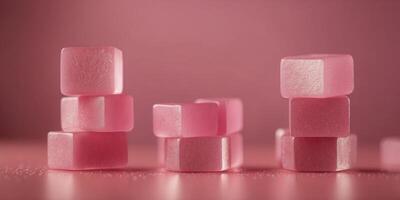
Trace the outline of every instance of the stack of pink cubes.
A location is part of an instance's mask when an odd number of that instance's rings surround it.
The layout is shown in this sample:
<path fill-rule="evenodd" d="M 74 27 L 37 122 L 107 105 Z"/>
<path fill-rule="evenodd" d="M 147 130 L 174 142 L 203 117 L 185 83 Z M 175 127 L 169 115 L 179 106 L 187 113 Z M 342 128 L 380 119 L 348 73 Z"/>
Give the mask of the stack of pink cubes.
<path fill-rule="evenodd" d="M 192 103 L 172 104 L 157 104 L 153 106 L 153 128 L 154 134 L 158 137 L 159 159 L 160 164 L 167 170 L 185 172 L 200 172 L 225 171 L 242 166 L 243 158 L 243 145 L 241 132 L 243 125 L 243 106 L 240 99 L 232 98 L 211 98 L 209 99 L 199 99 Z"/>
<path fill-rule="evenodd" d="M 353 92 L 354 84 L 354 69 L 352 56 L 348 55 L 324 54 L 315 54 L 311 55 L 303 55 L 290 57 L 286 57 L 281 60 L 281 95 L 285 98 L 289 98 L 289 129 L 280 129 L 276 132 L 278 157 L 281 161 L 282 168 L 298 171 L 336 171 L 345 170 L 351 168 L 356 161 L 357 145 L 357 137 L 350 133 L 350 99 L 346 96 Z"/>
<path fill-rule="evenodd" d="M 76 170 L 105 169 L 122 168 L 126 167 L 128 160 L 128 142 L 127 133 L 133 129 L 133 99 L 130 95 L 122 94 L 123 88 L 123 59 L 121 50 L 113 47 L 72 47 L 68 48 L 63 48 L 61 52 L 61 93 L 66 96 L 61 99 L 61 117 L 62 131 L 58 132 L 50 132 L 48 135 L 48 166 L 53 169 Z"/>

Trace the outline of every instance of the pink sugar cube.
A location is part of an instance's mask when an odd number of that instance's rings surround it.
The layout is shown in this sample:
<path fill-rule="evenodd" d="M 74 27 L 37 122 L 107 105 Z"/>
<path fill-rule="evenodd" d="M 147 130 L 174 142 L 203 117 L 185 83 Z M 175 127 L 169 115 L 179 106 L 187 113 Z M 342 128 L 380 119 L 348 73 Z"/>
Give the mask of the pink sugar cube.
<path fill-rule="evenodd" d="M 133 129 L 134 123 L 133 98 L 128 95 L 109 95 L 105 96 L 93 96 L 65 97 L 61 99 L 61 122 L 63 131 L 71 132 L 94 131 L 97 132 L 110 132 L 129 131 Z"/>
<path fill-rule="evenodd" d="M 290 99 L 289 117 L 290 119 L 289 126 L 290 124 L 290 135 L 298 137 L 339 137 L 348 136 L 350 133 L 350 101 L 348 97 L 342 96 L 343 97 L 323 98 L 298 98 Z"/>
<path fill-rule="evenodd" d="M 214 103 L 186 103 L 182 104 L 157 104 L 153 106 L 153 128 L 154 134 L 158 137 L 188 137 L 211 136 L 217 136 L 218 114 L 218 106 Z"/>
<path fill-rule="evenodd" d="M 388 137 L 381 140 L 380 145 L 380 149 L 381 165 L 383 169 L 390 171 L 400 171 L 400 155 L 399 157 L 400 149 L 400 137 Z"/>
<path fill-rule="evenodd" d="M 284 129 L 280 128 L 275 131 L 275 158 L 278 163 L 281 163 L 281 145 L 282 141 L 281 141 L 283 136 L 291 134 L 289 133 L 289 129 Z"/>
<path fill-rule="evenodd" d="M 122 51 L 113 47 L 70 47 L 61 49 L 61 93 L 68 96 L 87 95 L 101 95 L 120 94 L 123 89 L 123 64 Z"/>
<path fill-rule="evenodd" d="M 200 137 L 184 138 L 160 138 L 164 144 L 158 147 L 165 148 L 158 151 L 164 155 L 159 157 L 164 159 L 163 164 L 166 169 L 172 171 L 202 172 L 213 171 L 224 171 L 239 167 L 243 164 L 243 145 L 241 133 L 237 133 L 226 136 Z"/>
<path fill-rule="evenodd" d="M 284 169 L 299 171 L 339 171 L 349 169 L 355 165 L 357 153 L 357 138 L 354 134 L 346 137 L 294 137 L 286 134 L 282 139 L 282 165 Z"/>
<path fill-rule="evenodd" d="M 163 165 L 164 164 L 165 156 L 164 152 L 165 138 L 159 137 L 157 139 L 157 161 L 159 165 Z"/>
<path fill-rule="evenodd" d="M 241 131 L 243 127 L 243 105 L 241 100 L 237 98 L 209 98 L 205 99 L 198 99 L 194 102 L 199 103 L 214 103 L 218 105 L 218 135 L 222 135 L 234 133 Z"/>
<path fill-rule="evenodd" d="M 121 168 L 126 167 L 128 159 L 127 137 L 127 133 L 121 132 L 115 132 L 104 134 L 92 132 L 82 132 L 78 133 L 64 132 L 50 132 L 48 135 L 48 167 L 52 169 L 75 170 L 107 169 L 116 168 Z"/>
<path fill-rule="evenodd" d="M 305 55 L 286 57 L 281 60 L 281 94 L 284 98 L 305 97 L 315 97 L 322 98 L 347 95 L 353 91 L 354 85 L 354 74 L 353 59 L 351 55 L 329 54 L 313 54 L 309 55 Z"/>

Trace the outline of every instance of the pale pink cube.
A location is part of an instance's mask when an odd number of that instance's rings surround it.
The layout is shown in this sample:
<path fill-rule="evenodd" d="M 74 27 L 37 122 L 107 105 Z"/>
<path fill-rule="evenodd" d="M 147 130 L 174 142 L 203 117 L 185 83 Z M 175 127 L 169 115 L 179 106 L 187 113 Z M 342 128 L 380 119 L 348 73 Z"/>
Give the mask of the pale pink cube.
<path fill-rule="evenodd" d="M 290 134 L 288 129 L 287 129 L 280 128 L 275 131 L 275 158 L 276 160 L 280 165 L 281 161 L 281 149 L 282 137 Z"/>
<path fill-rule="evenodd" d="M 106 96 L 93 96 L 65 97 L 61 99 L 61 122 L 63 131 L 81 132 L 84 131 L 109 132 L 129 131 L 133 129 L 134 121 L 133 98 L 128 95 L 108 95 Z"/>
<path fill-rule="evenodd" d="M 61 49 L 61 93 L 68 96 L 89 95 L 105 95 L 118 94 L 122 93 L 123 87 L 123 64 L 122 51 L 114 47 L 70 47 Z"/>
<path fill-rule="evenodd" d="M 347 95 L 353 92 L 354 85 L 354 72 L 353 59 L 351 55 L 333 54 L 312 54 L 308 55 L 305 55 L 286 57 L 281 60 L 280 77 L 281 75 L 281 94 L 284 98 L 305 97 L 314 97 L 322 98 Z"/>
<path fill-rule="evenodd" d="M 243 145 L 242 136 L 240 133 L 236 133 L 225 136 L 204 137 L 182 138 L 158 138 L 165 144 L 158 146 L 164 149 L 159 150 L 159 153 L 164 154 L 158 158 L 164 159 L 162 162 L 164 168 L 171 171 L 194 172 L 224 171 L 239 167 L 243 164 Z"/>
<path fill-rule="evenodd" d="M 116 168 L 125 168 L 128 162 L 127 133 L 123 132 L 114 132 L 105 134 L 93 132 L 79 132 L 74 133 L 70 132 L 50 132 L 48 135 L 48 167 L 52 169 L 75 170 L 111 169 Z"/>
<path fill-rule="evenodd" d="M 239 132 L 243 129 L 243 105 L 242 101 L 238 98 L 206 98 L 204 99 L 198 99 L 194 102 L 199 103 L 214 103 L 218 105 L 218 135 L 224 135 Z"/>
<path fill-rule="evenodd" d="M 298 137 L 341 137 L 350 135 L 350 100 L 346 95 L 341 97 L 325 98 L 298 98 L 290 99 L 289 117 L 290 135 Z"/>
<path fill-rule="evenodd" d="M 349 169 L 355 165 L 357 154 L 357 137 L 353 134 L 346 137 L 295 137 L 288 135 L 282 136 L 282 165 L 284 169 L 299 171 L 339 171 Z"/>
<path fill-rule="evenodd" d="M 396 171 L 396 172 L 400 171 L 400 155 L 399 157 L 400 149 L 400 137 L 389 137 L 382 139 L 380 143 L 380 147 L 381 167 L 385 170 L 392 171 Z"/>
<path fill-rule="evenodd" d="M 154 134 L 158 137 L 194 137 L 213 136 L 217 136 L 218 134 L 217 130 L 218 126 L 218 106 L 214 103 L 185 103 L 181 104 L 155 104 L 153 107 L 153 128 Z"/>

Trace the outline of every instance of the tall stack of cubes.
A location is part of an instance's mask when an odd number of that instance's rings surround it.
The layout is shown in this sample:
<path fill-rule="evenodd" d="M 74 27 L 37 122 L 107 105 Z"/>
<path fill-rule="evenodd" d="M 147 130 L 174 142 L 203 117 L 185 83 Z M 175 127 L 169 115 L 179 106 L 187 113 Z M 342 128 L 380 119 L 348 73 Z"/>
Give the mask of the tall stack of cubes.
<path fill-rule="evenodd" d="M 281 164 L 283 168 L 297 171 L 337 171 L 349 169 L 355 164 L 357 151 L 357 137 L 350 133 L 350 99 L 346 96 L 352 93 L 354 86 L 354 73 L 353 58 L 349 55 L 327 54 L 314 54 L 310 55 L 305 55 L 286 57 L 281 60 L 280 73 L 281 71 L 281 95 L 285 98 L 289 98 L 289 129 L 285 130 L 281 129 L 276 132 L 278 146 L 280 154 Z"/>
<path fill-rule="evenodd" d="M 243 158 L 243 144 L 241 132 L 243 125 L 243 106 L 240 99 L 232 98 L 210 98 L 208 99 L 198 99 L 192 103 L 156 104 L 153 107 L 153 130 L 156 137 L 158 137 L 159 159 L 160 164 L 167 170 L 182 172 L 190 172 L 225 171 L 242 166 Z"/>
<path fill-rule="evenodd" d="M 48 133 L 48 166 L 52 169 L 75 170 L 108 169 L 125 168 L 128 162 L 128 140 L 127 133 L 133 129 L 133 99 L 130 95 L 123 94 L 123 62 L 122 51 L 113 47 L 70 47 L 61 49 L 61 93 L 66 96 L 61 98 L 61 123 L 62 131 Z"/>

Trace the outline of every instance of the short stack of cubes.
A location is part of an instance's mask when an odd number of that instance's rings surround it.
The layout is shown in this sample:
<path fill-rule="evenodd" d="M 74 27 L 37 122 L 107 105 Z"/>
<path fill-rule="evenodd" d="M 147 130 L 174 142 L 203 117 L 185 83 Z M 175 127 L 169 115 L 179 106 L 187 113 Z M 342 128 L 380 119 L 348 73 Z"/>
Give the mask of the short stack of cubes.
<path fill-rule="evenodd" d="M 128 160 L 128 140 L 127 133 L 133 129 L 133 97 L 122 93 L 123 89 L 123 62 L 122 51 L 113 47 L 70 47 L 61 49 L 61 93 L 66 96 L 61 99 L 61 121 L 62 131 L 56 132 L 50 132 L 48 135 L 48 166 L 52 169 L 75 170 L 108 169 L 123 168 L 127 166 Z"/>
<path fill-rule="evenodd" d="M 350 133 L 350 99 L 346 96 L 353 92 L 354 84 L 354 73 L 353 58 L 349 55 L 327 54 L 313 54 L 311 55 L 305 55 L 286 57 L 281 60 L 280 72 L 281 74 L 281 95 L 285 98 L 289 98 L 289 129 L 279 129 L 276 133 L 276 138 L 279 155 L 276 155 L 281 162 L 282 167 L 286 169 L 298 171 L 337 171 L 349 169 L 355 164 L 357 152 L 357 137 Z"/>
<path fill-rule="evenodd" d="M 190 172 L 225 171 L 242 166 L 243 158 L 243 144 L 241 132 L 243 125 L 243 106 L 241 100 L 236 98 L 210 98 L 208 99 L 198 99 L 192 103 L 156 104 L 153 107 L 153 130 L 156 137 L 158 138 L 159 158 L 160 165 L 166 169 L 171 171 Z"/>

